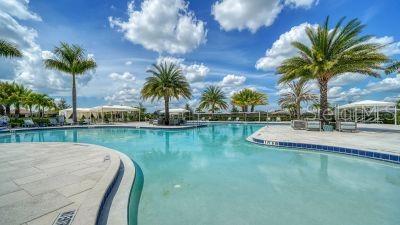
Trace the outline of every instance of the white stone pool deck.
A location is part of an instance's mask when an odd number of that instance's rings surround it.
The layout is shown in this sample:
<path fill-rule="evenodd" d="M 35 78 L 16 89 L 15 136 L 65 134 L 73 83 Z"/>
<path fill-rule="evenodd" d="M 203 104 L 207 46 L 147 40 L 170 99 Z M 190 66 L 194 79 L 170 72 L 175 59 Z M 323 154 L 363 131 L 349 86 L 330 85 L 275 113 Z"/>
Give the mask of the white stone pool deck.
<path fill-rule="evenodd" d="M 102 203 L 118 175 L 122 159 L 126 160 L 125 156 L 110 149 L 95 145 L 72 143 L 19 143 L 15 144 L 0 144 L 0 224 L 9 225 L 17 224 L 32 225 L 40 225 L 53 224 L 60 213 L 76 209 L 75 217 L 71 224 L 95 225 L 100 213 Z M 124 165 L 129 172 L 129 177 L 122 178 L 120 185 L 123 193 L 118 193 L 113 197 L 120 200 L 118 204 L 111 204 L 110 208 L 119 209 L 120 213 L 115 214 L 111 209 L 109 215 L 113 215 L 109 224 L 113 224 L 112 219 L 122 222 L 120 224 L 127 224 L 127 209 L 129 193 L 134 177 L 134 171 L 133 164 Z"/>
<path fill-rule="evenodd" d="M 272 141 L 291 142 L 308 144 L 325 145 L 337 147 L 342 147 L 373 151 L 376 152 L 385 152 L 400 155 L 400 126 L 377 124 L 359 124 L 358 132 L 323 132 L 317 131 L 295 130 L 288 125 L 268 125 L 262 128 L 250 136 L 249 138 L 255 138 L 263 140 Z"/>

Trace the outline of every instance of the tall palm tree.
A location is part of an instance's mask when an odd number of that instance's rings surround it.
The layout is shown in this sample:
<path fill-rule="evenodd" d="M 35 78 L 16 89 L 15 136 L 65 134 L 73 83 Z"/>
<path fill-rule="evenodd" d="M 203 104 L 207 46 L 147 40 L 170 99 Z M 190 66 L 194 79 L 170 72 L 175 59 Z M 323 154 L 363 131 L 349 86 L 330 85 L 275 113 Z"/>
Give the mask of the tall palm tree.
<path fill-rule="evenodd" d="M 301 80 L 293 81 L 287 84 L 289 88 L 288 92 L 282 94 L 279 100 L 279 103 L 283 109 L 286 106 L 293 105 L 295 109 L 295 113 L 297 117 L 297 119 L 300 119 L 301 113 L 301 103 L 304 102 L 315 101 L 318 99 L 318 95 L 311 93 L 311 91 L 308 85 L 307 84 L 307 80 L 303 79 L 299 79 Z"/>
<path fill-rule="evenodd" d="M 344 18 L 340 20 L 332 30 L 329 26 L 329 16 L 324 24 L 315 29 L 311 27 L 306 28 L 306 33 L 311 43 L 311 47 L 299 42 L 293 42 L 292 45 L 299 51 L 299 55 L 286 60 L 276 69 L 281 76 L 279 83 L 286 83 L 298 78 L 303 78 L 317 80 L 320 91 L 320 117 L 325 122 L 324 116 L 328 108 L 328 101 L 327 96 L 328 88 L 328 84 L 331 79 L 349 72 L 358 73 L 375 77 L 379 77 L 378 71 L 383 69 L 381 65 L 389 59 L 379 51 L 384 46 L 376 43 L 370 43 L 371 36 L 361 34 L 364 27 L 359 20 L 353 19 L 343 26 Z"/>
<path fill-rule="evenodd" d="M 0 56 L 5 57 L 22 57 L 22 53 L 21 52 L 16 46 L 9 42 L 0 39 Z"/>
<path fill-rule="evenodd" d="M 211 113 L 214 113 L 219 110 L 226 110 L 228 107 L 228 103 L 225 101 L 226 97 L 224 93 L 220 87 L 215 86 L 211 85 L 206 88 L 202 94 L 199 105 L 200 109 L 209 109 Z"/>
<path fill-rule="evenodd" d="M 164 99 L 165 117 L 165 125 L 169 125 L 169 106 L 170 100 L 174 98 L 178 100 L 181 96 L 186 99 L 190 99 L 192 95 L 189 84 L 184 76 L 183 77 L 182 71 L 179 67 L 172 63 L 168 64 L 166 62 L 159 64 L 153 64 L 153 67 L 146 72 L 152 75 L 147 77 L 144 85 L 141 91 L 142 98 L 145 100 L 149 99 L 153 102 L 156 100 Z"/>
<path fill-rule="evenodd" d="M 72 75 L 72 96 L 73 118 L 73 122 L 77 124 L 77 114 L 76 110 L 77 106 L 76 83 L 76 75 L 82 75 L 87 71 L 95 69 L 97 66 L 95 60 L 87 57 L 83 48 L 77 45 L 70 45 L 61 41 L 60 47 L 56 47 L 53 51 L 54 57 L 50 59 L 47 59 L 44 61 L 46 68 L 53 69 Z"/>
<path fill-rule="evenodd" d="M 40 99 L 43 96 L 40 94 L 35 92 L 31 92 L 23 99 L 23 103 L 24 107 L 29 109 L 30 115 L 31 116 L 33 115 L 32 108 L 39 103 Z"/>

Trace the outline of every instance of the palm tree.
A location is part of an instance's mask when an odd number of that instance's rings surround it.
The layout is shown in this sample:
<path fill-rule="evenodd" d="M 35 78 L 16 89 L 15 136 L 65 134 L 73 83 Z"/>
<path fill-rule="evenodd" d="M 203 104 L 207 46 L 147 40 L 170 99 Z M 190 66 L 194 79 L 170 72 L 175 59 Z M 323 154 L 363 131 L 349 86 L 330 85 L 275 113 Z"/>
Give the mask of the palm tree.
<path fill-rule="evenodd" d="M 255 106 L 260 105 L 266 105 L 267 103 L 267 95 L 263 93 L 255 91 L 252 91 L 251 95 L 250 96 L 249 103 L 251 107 L 250 111 L 253 112 L 254 112 L 255 108 Z"/>
<path fill-rule="evenodd" d="M 11 102 L 14 106 L 15 110 L 15 117 L 18 118 L 20 113 L 20 107 L 23 103 L 25 98 L 28 96 L 32 93 L 32 90 L 29 89 L 25 87 L 21 84 L 18 84 L 14 82 L 12 84 L 12 95 L 8 98 L 10 98 Z"/>
<path fill-rule="evenodd" d="M 165 117 L 165 125 L 169 125 L 169 106 L 170 100 L 174 98 L 178 100 L 181 96 L 186 99 L 190 99 L 192 95 L 189 84 L 184 76 L 183 77 L 182 71 L 179 67 L 172 63 L 168 64 L 166 63 L 157 64 L 153 64 L 153 68 L 146 71 L 152 75 L 146 78 L 146 81 L 141 91 L 142 98 L 145 100 L 149 99 L 153 102 L 156 100 L 164 99 Z"/>
<path fill-rule="evenodd" d="M 267 104 L 267 96 L 263 93 L 259 92 L 246 88 L 238 92 L 233 95 L 232 96 L 232 104 L 241 107 L 242 111 L 243 112 L 247 112 L 249 105 L 251 108 L 251 112 L 254 112 L 254 109 L 256 105 L 263 105 Z"/>
<path fill-rule="evenodd" d="M 14 91 L 14 86 L 12 83 L 6 82 L 1 82 L 0 85 L 0 104 L 4 106 L 5 112 L 6 115 L 8 116 L 12 115 L 10 114 L 11 110 L 10 110 L 12 103 L 13 105 L 14 99 L 12 98 Z"/>
<path fill-rule="evenodd" d="M 318 81 L 320 92 L 320 117 L 325 122 L 324 115 L 328 108 L 328 101 L 327 96 L 328 88 L 328 84 L 331 79 L 349 72 L 358 73 L 375 77 L 379 77 L 378 70 L 382 70 L 382 64 L 387 62 L 388 58 L 383 54 L 378 51 L 384 46 L 379 44 L 370 42 L 371 36 L 361 34 L 364 27 L 359 20 L 355 19 L 352 20 L 342 27 L 344 17 L 339 21 L 333 29 L 329 28 L 329 16 L 324 24 L 315 29 L 311 27 L 306 28 L 306 33 L 311 43 L 311 47 L 299 42 L 293 42 L 292 45 L 299 50 L 299 55 L 286 60 L 276 69 L 281 76 L 279 83 L 287 83 L 298 78 L 312 79 Z"/>
<path fill-rule="evenodd" d="M 77 114 L 76 110 L 77 106 L 76 81 L 76 75 L 82 75 L 86 72 L 94 69 L 97 67 L 96 63 L 93 58 L 88 58 L 85 54 L 85 50 L 77 45 L 70 45 L 66 43 L 62 42 L 59 47 L 55 47 L 53 51 L 54 57 L 50 59 L 47 59 L 44 61 L 46 68 L 53 69 L 72 75 L 72 96 L 73 118 L 73 122 L 77 124 Z"/>
<path fill-rule="evenodd" d="M 209 109 L 210 113 L 214 113 L 219 110 L 226 110 L 228 107 L 228 103 L 225 101 L 226 97 L 221 88 L 216 86 L 211 85 L 206 88 L 202 94 L 199 105 L 200 109 Z"/>
<path fill-rule="evenodd" d="M 297 117 L 297 119 L 300 119 L 301 113 L 301 103 L 303 102 L 316 101 L 319 97 L 315 94 L 311 93 L 311 90 L 310 90 L 306 80 L 302 79 L 297 81 L 293 81 L 287 84 L 290 90 L 287 92 L 282 94 L 279 100 L 279 104 L 280 104 L 282 108 L 284 108 L 290 105 L 293 105 L 295 109 L 295 114 Z"/>
<path fill-rule="evenodd" d="M 0 56 L 7 57 L 22 57 L 22 53 L 20 51 L 16 46 L 11 43 L 4 40 L 0 40 Z"/>
<path fill-rule="evenodd" d="M 400 61 L 396 61 L 394 62 L 387 67 L 385 71 L 387 74 L 395 72 L 399 72 L 400 74 Z"/>

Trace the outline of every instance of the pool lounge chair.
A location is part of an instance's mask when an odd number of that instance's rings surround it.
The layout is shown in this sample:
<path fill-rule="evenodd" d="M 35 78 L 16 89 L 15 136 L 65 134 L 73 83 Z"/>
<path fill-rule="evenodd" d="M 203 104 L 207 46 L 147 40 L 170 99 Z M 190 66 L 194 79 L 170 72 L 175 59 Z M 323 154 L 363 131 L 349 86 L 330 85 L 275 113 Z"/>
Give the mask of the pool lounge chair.
<path fill-rule="evenodd" d="M 91 119 L 84 119 L 83 122 L 83 124 L 90 125 L 91 123 Z"/>
<path fill-rule="evenodd" d="M 0 118 L 0 129 L 4 129 L 8 127 L 9 126 L 9 122 L 10 120 L 8 116 L 3 116 L 1 117 Z"/>
<path fill-rule="evenodd" d="M 64 116 L 58 116 L 58 119 L 59 125 L 63 126 L 65 124 L 65 120 Z"/>
<path fill-rule="evenodd" d="M 306 129 L 306 121 L 302 120 L 292 120 L 291 123 L 291 127 L 295 130 L 302 130 Z"/>
<path fill-rule="evenodd" d="M 56 119 L 58 118 L 49 118 L 49 125 L 52 126 L 58 126 L 59 124 L 58 120 Z"/>
<path fill-rule="evenodd" d="M 307 121 L 306 122 L 306 130 L 316 130 L 321 131 L 321 121 L 317 120 L 309 120 Z"/>
<path fill-rule="evenodd" d="M 281 122 L 281 118 L 280 117 L 276 117 L 276 122 Z"/>
<path fill-rule="evenodd" d="M 235 120 L 238 122 L 240 121 L 240 118 L 238 117 L 237 116 Z"/>
<path fill-rule="evenodd" d="M 355 122 L 338 121 L 337 121 L 336 124 L 336 128 L 339 132 L 348 131 L 354 132 L 357 131 L 357 123 Z"/>
<path fill-rule="evenodd" d="M 230 117 L 228 117 L 227 121 L 231 121 L 233 119 Z"/>
<path fill-rule="evenodd" d="M 22 126 L 25 127 L 35 127 L 38 125 L 36 124 L 35 124 L 31 118 L 26 118 L 28 119 L 24 119 L 24 122 Z"/>
<path fill-rule="evenodd" d="M 67 119 L 65 123 L 67 125 L 73 125 L 74 124 L 73 119 Z"/>

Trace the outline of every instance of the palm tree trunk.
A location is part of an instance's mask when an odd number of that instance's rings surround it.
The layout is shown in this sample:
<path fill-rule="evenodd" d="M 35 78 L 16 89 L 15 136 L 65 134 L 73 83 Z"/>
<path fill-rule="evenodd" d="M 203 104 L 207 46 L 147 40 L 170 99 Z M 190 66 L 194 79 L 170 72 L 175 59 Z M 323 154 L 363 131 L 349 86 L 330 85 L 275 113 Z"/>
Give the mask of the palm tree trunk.
<path fill-rule="evenodd" d="M 32 116 L 32 106 L 29 106 L 30 116 L 31 118 Z"/>
<path fill-rule="evenodd" d="M 4 115 L 5 114 L 5 110 L 3 105 L 0 105 L 0 115 Z"/>
<path fill-rule="evenodd" d="M 251 105 L 251 112 L 254 112 L 255 106 L 256 105 Z"/>
<path fill-rule="evenodd" d="M 6 105 L 5 106 L 6 115 L 8 116 L 12 115 L 10 113 L 11 109 L 10 111 L 10 105 L 8 104 Z"/>
<path fill-rule="evenodd" d="M 20 106 L 18 102 L 15 106 L 15 117 L 18 118 L 19 118 L 20 110 Z"/>
<path fill-rule="evenodd" d="M 76 92 L 76 79 L 75 74 L 72 74 L 72 97 L 73 113 L 73 123 L 76 124 L 77 122 L 77 104 L 76 97 L 77 99 Z"/>
<path fill-rule="evenodd" d="M 299 102 L 297 103 L 296 104 L 296 115 L 298 120 L 300 120 L 301 114 L 301 107 Z"/>
<path fill-rule="evenodd" d="M 169 111 L 169 96 L 164 96 L 165 106 L 165 125 L 169 125 L 169 116 L 170 118 Z"/>
<path fill-rule="evenodd" d="M 326 122 L 325 114 L 326 116 L 328 109 L 328 99 L 327 95 L 328 89 L 328 83 L 326 80 L 320 79 L 318 80 L 320 91 L 320 111 L 319 113 L 322 120 L 322 124 L 323 124 L 327 123 Z"/>

